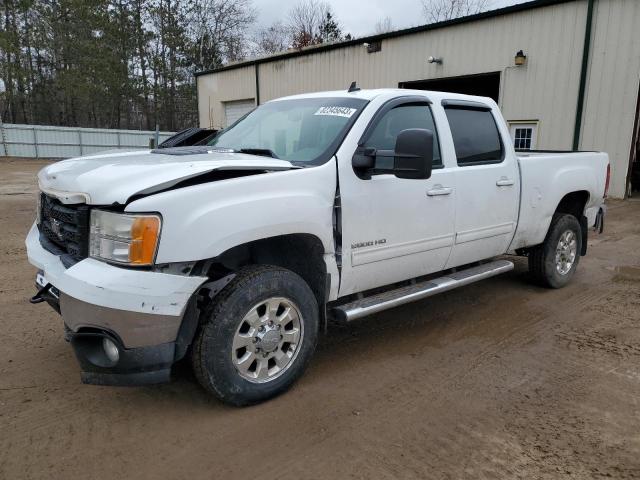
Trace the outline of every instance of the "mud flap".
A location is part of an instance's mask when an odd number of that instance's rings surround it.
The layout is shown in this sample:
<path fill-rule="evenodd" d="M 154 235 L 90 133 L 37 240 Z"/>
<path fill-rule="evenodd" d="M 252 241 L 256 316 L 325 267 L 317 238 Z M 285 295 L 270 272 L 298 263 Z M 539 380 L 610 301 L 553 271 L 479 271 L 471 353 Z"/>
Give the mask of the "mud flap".
<path fill-rule="evenodd" d="M 587 252 L 588 234 L 588 221 L 587 217 L 583 215 L 580 219 L 579 223 L 580 223 L 582 238 L 582 243 L 580 255 L 585 256 Z"/>
<path fill-rule="evenodd" d="M 602 205 L 604 206 L 601 206 L 596 216 L 596 220 L 593 228 L 596 233 L 602 234 L 604 230 L 604 218 L 606 214 L 606 206 Z"/>
<path fill-rule="evenodd" d="M 203 300 L 210 301 L 237 275 L 233 273 L 215 281 L 204 283 L 192 297 L 187 306 L 176 340 L 175 361 L 182 359 L 186 354 L 191 344 L 199 323 Z M 200 298 L 203 293 L 206 298 Z"/>

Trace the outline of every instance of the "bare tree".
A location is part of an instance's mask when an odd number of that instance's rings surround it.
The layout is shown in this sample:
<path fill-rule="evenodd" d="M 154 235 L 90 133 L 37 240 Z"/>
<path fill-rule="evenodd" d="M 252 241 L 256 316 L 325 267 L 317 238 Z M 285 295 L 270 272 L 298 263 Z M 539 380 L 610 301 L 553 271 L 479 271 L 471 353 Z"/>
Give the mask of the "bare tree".
<path fill-rule="evenodd" d="M 479 13 L 488 9 L 491 7 L 492 0 L 422 0 L 423 15 L 429 23 L 434 23 Z"/>
<path fill-rule="evenodd" d="M 290 30 L 292 45 L 295 48 L 302 48 L 311 45 L 328 42 L 341 40 L 345 38 L 350 38 L 350 35 L 343 35 L 341 27 L 330 5 L 326 2 L 319 0 L 302 0 L 290 10 L 288 17 L 288 26 Z"/>
<path fill-rule="evenodd" d="M 394 27 L 391 18 L 387 16 L 384 18 L 377 21 L 374 30 L 374 34 L 381 34 L 393 31 Z"/>
<path fill-rule="evenodd" d="M 259 29 L 253 37 L 253 44 L 252 53 L 255 55 L 270 55 L 288 50 L 292 42 L 290 29 L 281 22 L 274 22 L 271 26 Z"/>
<path fill-rule="evenodd" d="M 255 21 L 256 15 L 252 0 L 194 0 L 190 12 L 189 20 L 190 36 L 197 42 L 195 46 L 195 65 L 197 70 L 216 67 L 225 62 L 239 60 L 246 56 L 247 38 L 247 32 L 249 28 Z"/>
<path fill-rule="evenodd" d="M 320 24 L 325 15 L 330 9 L 329 4 L 323 1 L 317 0 L 303 0 L 296 5 L 289 11 L 288 18 L 288 24 L 293 37 L 298 37 L 301 39 L 308 39 L 308 44 L 312 44 L 315 37 L 317 36 Z"/>

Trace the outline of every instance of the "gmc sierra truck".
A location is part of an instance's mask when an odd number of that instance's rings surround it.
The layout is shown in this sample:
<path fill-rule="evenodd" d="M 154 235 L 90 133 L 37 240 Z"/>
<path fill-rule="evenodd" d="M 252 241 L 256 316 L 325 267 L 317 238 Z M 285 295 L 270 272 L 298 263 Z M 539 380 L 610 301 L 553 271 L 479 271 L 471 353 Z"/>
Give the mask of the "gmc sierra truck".
<path fill-rule="evenodd" d="M 264 103 L 210 140 L 207 145 L 95 155 L 53 163 L 40 171 L 37 218 L 26 239 L 29 260 L 37 269 L 34 303 L 47 302 L 62 315 L 66 334 L 80 363 L 82 382 L 106 385 L 136 385 L 170 381 L 172 364 L 187 356 L 202 387 L 234 406 L 256 403 L 285 391 L 303 372 L 311 359 L 323 321 L 348 321 L 469 284 L 515 268 L 504 254 L 526 256 L 533 280 L 550 288 L 561 288 L 573 278 L 581 256 L 586 254 L 589 229 L 602 231 L 609 176 L 608 155 L 596 152 L 535 152 L 517 154 L 497 104 L 488 98 L 438 92 L 398 89 L 350 90 L 292 96 Z"/>

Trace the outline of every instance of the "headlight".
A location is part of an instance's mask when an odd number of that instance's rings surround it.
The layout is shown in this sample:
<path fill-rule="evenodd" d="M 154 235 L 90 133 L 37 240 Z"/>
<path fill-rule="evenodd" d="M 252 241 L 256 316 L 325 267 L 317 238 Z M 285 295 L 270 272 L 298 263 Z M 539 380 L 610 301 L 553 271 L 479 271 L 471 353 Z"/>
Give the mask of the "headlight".
<path fill-rule="evenodd" d="M 161 219 L 159 215 L 149 214 L 129 214 L 115 213 L 102 210 L 91 210 L 89 255 L 93 257 L 117 263 L 142 266 L 153 264 L 157 250 L 161 227 Z"/>

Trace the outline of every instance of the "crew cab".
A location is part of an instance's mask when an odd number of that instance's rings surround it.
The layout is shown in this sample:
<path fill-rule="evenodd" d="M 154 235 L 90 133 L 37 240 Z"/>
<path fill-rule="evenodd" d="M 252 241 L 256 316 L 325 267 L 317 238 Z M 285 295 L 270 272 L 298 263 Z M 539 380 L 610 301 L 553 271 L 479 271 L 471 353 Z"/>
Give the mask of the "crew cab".
<path fill-rule="evenodd" d="M 563 287 L 573 278 L 581 256 L 586 254 L 589 229 L 602 231 L 609 174 L 608 155 L 596 152 L 515 153 L 507 126 L 495 102 L 488 98 L 438 92 L 400 89 L 350 90 L 289 96 L 265 103 L 217 135 L 205 145 L 96 155 L 62 161 L 46 166 L 38 175 L 40 192 L 37 218 L 26 239 L 29 260 L 37 269 L 37 292 L 31 302 L 47 302 L 62 314 L 66 334 L 80 363 L 82 381 L 95 384 L 128 385 L 168 382 L 174 363 L 187 356 L 201 385 L 224 401 L 236 405 L 254 404 L 285 391 L 306 369 L 316 345 L 319 329 L 328 319 L 347 322 L 514 269 L 508 255 L 526 256 L 533 281 L 551 288 Z"/>

